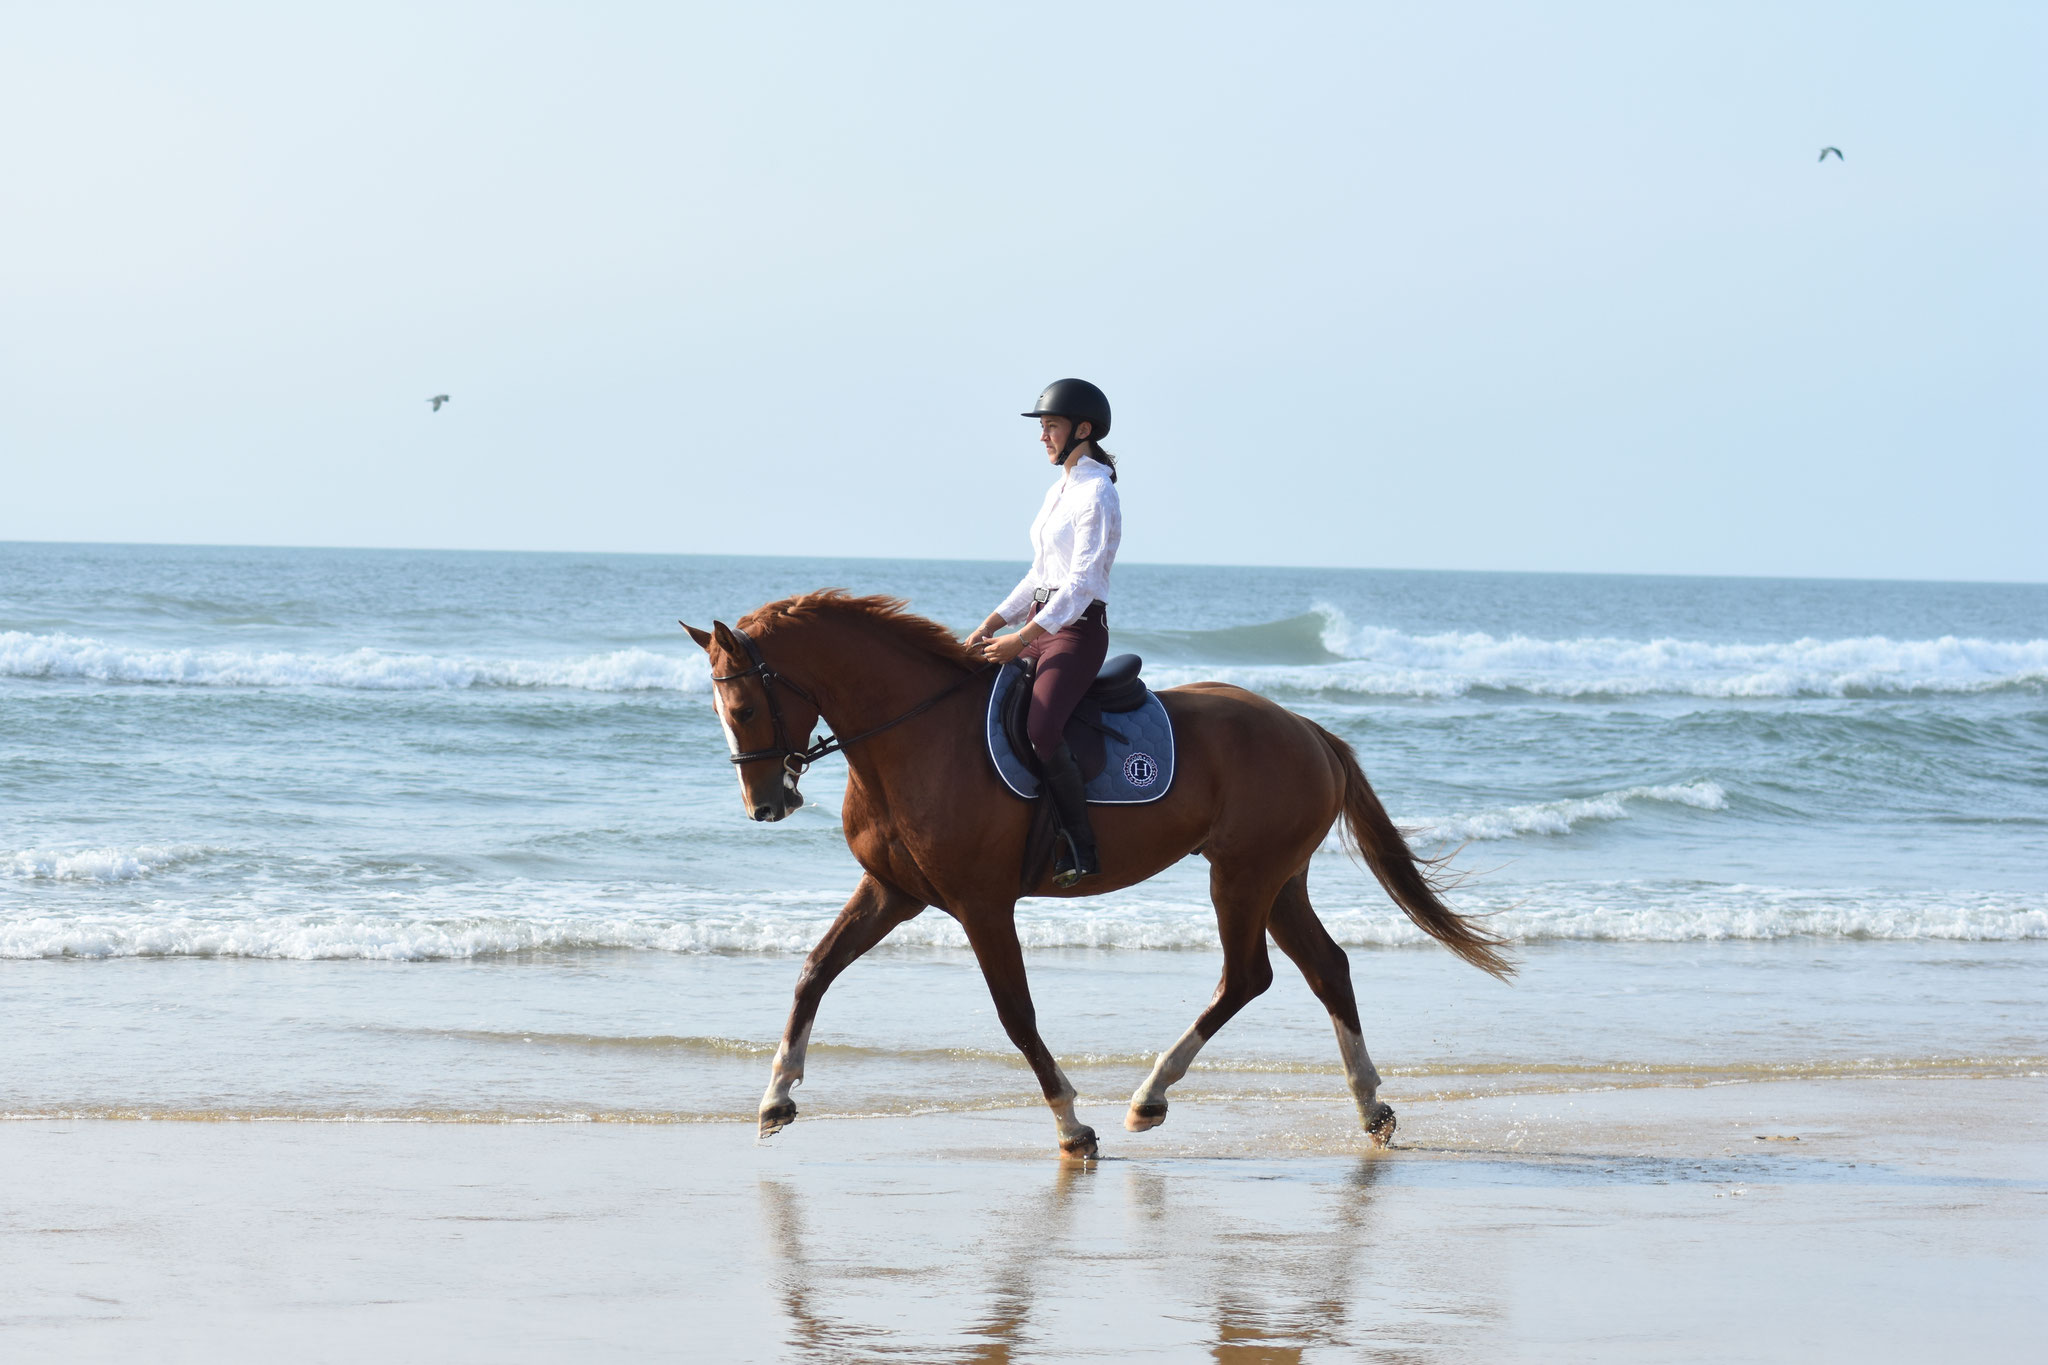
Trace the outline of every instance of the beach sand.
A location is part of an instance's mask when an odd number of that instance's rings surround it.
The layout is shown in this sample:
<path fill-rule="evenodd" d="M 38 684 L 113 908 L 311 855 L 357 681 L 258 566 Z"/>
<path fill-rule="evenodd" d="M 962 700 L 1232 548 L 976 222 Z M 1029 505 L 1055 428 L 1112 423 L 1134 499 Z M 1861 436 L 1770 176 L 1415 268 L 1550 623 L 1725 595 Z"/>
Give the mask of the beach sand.
<path fill-rule="evenodd" d="M 1372 1152 L 1345 1106 L 1321 1100 L 1178 1102 L 1165 1129 L 1128 1136 L 1112 1106 L 1083 1111 L 1105 1136 L 1103 1161 L 1059 1162 L 1042 1108 L 856 1120 L 805 1119 L 767 1145 L 736 1123 L 615 1124 L 23 1121 L 0 1123 L 0 1353 L 17 1360 L 1074 1360 L 2034 1360 L 2048 1322 L 2047 1078 L 2002 1076 L 1814 1080 L 1404 1101 L 1395 1149 Z"/>

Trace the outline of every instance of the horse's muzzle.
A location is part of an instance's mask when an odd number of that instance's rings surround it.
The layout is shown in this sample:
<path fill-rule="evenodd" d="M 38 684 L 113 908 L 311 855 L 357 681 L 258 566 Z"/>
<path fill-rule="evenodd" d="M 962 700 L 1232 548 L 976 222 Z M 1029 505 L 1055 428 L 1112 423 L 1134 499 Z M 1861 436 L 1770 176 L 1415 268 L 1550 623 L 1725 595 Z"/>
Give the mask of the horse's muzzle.
<path fill-rule="evenodd" d="M 798 787 L 795 775 L 785 770 L 781 789 L 778 794 L 779 800 L 772 803 L 764 802 L 755 805 L 749 814 L 755 822 L 770 823 L 780 821 L 804 805 L 804 798 Z"/>

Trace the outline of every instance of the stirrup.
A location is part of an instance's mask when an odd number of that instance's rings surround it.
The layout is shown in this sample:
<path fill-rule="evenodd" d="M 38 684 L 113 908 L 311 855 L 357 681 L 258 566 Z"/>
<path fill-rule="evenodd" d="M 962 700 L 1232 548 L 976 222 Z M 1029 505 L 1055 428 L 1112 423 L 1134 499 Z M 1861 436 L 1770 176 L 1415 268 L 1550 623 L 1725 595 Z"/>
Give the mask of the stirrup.
<path fill-rule="evenodd" d="M 1057 838 L 1064 851 L 1055 857 L 1055 871 L 1052 884 L 1058 889 L 1068 889 L 1087 877 L 1099 875 L 1099 866 L 1087 866 L 1079 855 L 1078 847 L 1071 835 L 1063 829 L 1058 832 Z M 1090 863 L 1099 863 L 1099 859 L 1090 859 Z"/>

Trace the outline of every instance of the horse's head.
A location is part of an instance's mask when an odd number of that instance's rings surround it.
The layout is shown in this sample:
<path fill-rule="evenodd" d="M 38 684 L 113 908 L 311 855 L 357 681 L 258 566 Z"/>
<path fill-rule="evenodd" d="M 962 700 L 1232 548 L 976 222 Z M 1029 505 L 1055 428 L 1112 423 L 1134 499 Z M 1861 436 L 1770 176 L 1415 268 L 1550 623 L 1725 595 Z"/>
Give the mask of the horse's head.
<path fill-rule="evenodd" d="M 683 623 L 690 636 L 707 652 L 713 677 L 713 707 L 724 731 L 738 775 L 745 809 L 753 820 L 765 822 L 779 821 L 804 804 L 797 784 L 803 769 L 802 754 L 819 719 L 817 704 L 806 689 L 778 673 L 764 661 L 758 642 L 718 621 L 709 633 Z"/>

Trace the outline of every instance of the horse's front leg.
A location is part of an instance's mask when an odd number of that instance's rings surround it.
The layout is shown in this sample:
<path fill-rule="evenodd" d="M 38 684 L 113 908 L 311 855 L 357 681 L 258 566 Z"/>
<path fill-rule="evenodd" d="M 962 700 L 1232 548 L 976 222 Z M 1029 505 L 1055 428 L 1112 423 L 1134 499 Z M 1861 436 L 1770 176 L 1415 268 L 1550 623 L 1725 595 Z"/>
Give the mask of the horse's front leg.
<path fill-rule="evenodd" d="M 805 1055 L 814 1018 L 827 987 L 848 966 L 881 941 L 897 926 L 921 913 L 925 904 L 865 874 L 846 906 L 807 957 L 797 983 L 793 1006 L 773 1064 L 770 1081 L 759 1108 L 759 1132 L 764 1138 L 793 1122 L 798 1113 L 790 1092 L 803 1079 Z"/>
<path fill-rule="evenodd" d="M 1041 1086 L 1042 1094 L 1055 1115 L 1060 1150 L 1069 1157 L 1085 1158 L 1097 1155 L 1097 1137 L 1093 1129 L 1079 1121 L 1073 1105 L 1077 1094 L 1040 1037 L 1014 921 L 1014 902 L 978 910 L 963 910 L 958 916 L 973 948 L 1006 1033 L 1031 1066 Z"/>

